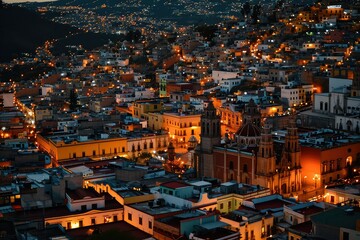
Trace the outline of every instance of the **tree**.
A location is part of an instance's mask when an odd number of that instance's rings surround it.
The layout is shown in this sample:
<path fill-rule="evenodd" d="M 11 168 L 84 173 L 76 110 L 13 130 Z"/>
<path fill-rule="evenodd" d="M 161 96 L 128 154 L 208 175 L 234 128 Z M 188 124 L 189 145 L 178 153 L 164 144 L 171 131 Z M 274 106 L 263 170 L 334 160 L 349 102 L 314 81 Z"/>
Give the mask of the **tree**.
<path fill-rule="evenodd" d="M 252 14 L 251 16 L 253 20 L 253 22 L 255 22 L 256 23 L 259 18 L 259 16 L 261 12 L 261 5 L 259 4 L 257 4 L 253 6 Z"/>
<path fill-rule="evenodd" d="M 77 109 L 77 103 L 78 97 L 75 87 L 71 89 L 70 92 L 70 110 L 74 111 L 75 110 Z"/>
<path fill-rule="evenodd" d="M 249 15 L 251 10 L 251 7 L 249 2 L 245 2 L 247 3 L 243 4 L 241 11 L 242 15 L 245 17 Z"/>
<path fill-rule="evenodd" d="M 217 27 L 213 25 L 199 25 L 195 30 L 200 33 L 201 36 L 204 37 L 205 40 L 210 41 L 214 38 Z"/>
<path fill-rule="evenodd" d="M 140 42 L 142 35 L 141 33 L 138 29 L 134 31 L 132 30 L 129 31 L 125 38 L 127 41 L 134 42 Z"/>

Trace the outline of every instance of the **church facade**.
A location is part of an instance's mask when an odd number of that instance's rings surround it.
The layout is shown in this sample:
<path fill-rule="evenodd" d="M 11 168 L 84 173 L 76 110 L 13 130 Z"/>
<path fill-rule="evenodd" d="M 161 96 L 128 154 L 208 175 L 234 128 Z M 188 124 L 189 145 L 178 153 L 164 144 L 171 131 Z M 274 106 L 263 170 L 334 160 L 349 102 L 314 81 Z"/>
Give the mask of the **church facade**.
<path fill-rule="evenodd" d="M 202 176 L 218 178 L 223 182 L 234 180 L 240 182 L 257 185 L 269 188 L 273 193 L 290 194 L 302 190 L 302 183 L 300 159 L 300 148 L 297 130 L 294 122 L 291 122 L 287 130 L 287 134 L 283 142 L 275 144 L 272 138 L 270 128 L 267 126 L 260 128 L 260 116 L 255 103 L 251 100 L 245 108 L 243 116 L 243 125 L 237 133 L 236 139 L 229 140 L 221 142 L 221 137 L 219 132 L 211 128 L 220 124 L 220 118 L 216 114 L 216 109 L 207 109 L 201 118 L 202 128 L 205 127 L 202 131 L 200 147 L 196 149 L 196 157 L 198 164 L 198 176 Z M 209 118 L 209 111 L 212 111 L 210 115 L 213 118 Z M 275 145 L 280 146 L 275 151 Z M 215 112 L 215 115 L 211 115 Z M 210 129 L 206 128 L 210 126 Z"/>

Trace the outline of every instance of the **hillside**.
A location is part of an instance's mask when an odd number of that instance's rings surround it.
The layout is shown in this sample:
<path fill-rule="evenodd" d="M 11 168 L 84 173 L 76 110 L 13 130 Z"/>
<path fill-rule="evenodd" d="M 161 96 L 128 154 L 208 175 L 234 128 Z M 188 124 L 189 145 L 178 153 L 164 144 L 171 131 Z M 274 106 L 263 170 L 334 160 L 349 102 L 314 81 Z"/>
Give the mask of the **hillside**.
<path fill-rule="evenodd" d="M 0 10 L 0 62 L 9 61 L 21 53 L 28 52 L 30 53 L 35 51 L 36 47 L 42 45 L 46 40 L 59 38 L 63 37 L 72 31 L 72 32 L 79 31 L 69 26 L 52 22 L 43 18 L 38 14 L 23 8 L 8 5 L 4 5 Z"/>

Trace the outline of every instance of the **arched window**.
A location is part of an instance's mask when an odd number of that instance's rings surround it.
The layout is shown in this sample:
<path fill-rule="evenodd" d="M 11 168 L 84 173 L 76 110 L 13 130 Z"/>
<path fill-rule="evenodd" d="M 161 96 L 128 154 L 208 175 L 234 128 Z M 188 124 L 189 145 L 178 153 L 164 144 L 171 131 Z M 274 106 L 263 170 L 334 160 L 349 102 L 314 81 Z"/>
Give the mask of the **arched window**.
<path fill-rule="evenodd" d="M 322 112 L 323 108 L 323 102 L 321 100 L 320 105 L 320 109 Z"/>
<path fill-rule="evenodd" d="M 229 169 L 232 170 L 234 169 L 234 166 L 233 161 L 230 161 L 229 165 Z"/>

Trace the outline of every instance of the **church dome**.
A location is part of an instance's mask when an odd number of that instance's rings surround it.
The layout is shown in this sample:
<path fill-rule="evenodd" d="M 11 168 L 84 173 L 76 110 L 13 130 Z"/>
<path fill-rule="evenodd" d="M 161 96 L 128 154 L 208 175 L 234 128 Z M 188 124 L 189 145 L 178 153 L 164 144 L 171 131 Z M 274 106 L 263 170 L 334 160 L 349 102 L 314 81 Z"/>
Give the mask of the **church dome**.
<path fill-rule="evenodd" d="M 253 146 L 259 144 L 261 137 L 261 129 L 254 124 L 250 123 L 245 123 L 242 127 L 241 126 L 237 132 L 236 131 L 236 136 L 238 144 L 248 146 Z"/>
<path fill-rule="evenodd" d="M 243 137 L 257 137 L 261 135 L 261 132 L 259 128 L 255 125 L 250 123 L 246 123 L 241 127 L 239 129 L 236 133 L 236 135 Z"/>

